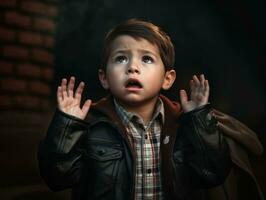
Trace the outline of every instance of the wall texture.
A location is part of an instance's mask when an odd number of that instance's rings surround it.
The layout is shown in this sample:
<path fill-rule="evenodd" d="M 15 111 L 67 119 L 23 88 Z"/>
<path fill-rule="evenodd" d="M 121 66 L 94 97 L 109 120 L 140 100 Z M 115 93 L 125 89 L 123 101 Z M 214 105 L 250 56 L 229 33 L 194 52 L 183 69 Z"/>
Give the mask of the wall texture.
<path fill-rule="evenodd" d="M 37 147 L 40 140 L 44 134 L 51 117 L 52 104 L 51 103 L 51 83 L 54 77 L 54 57 L 53 53 L 54 49 L 54 36 L 56 28 L 56 22 L 58 11 L 56 2 L 52 0 L 41 1 L 31 0 L 19 1 L 21 0 L 2 0 L 0 3 L 0 91 L 0 154 L 0 199 L 48 199 L 59 198 L 63 195 L 50 193 L 39 177 L 37 162 Z"/>

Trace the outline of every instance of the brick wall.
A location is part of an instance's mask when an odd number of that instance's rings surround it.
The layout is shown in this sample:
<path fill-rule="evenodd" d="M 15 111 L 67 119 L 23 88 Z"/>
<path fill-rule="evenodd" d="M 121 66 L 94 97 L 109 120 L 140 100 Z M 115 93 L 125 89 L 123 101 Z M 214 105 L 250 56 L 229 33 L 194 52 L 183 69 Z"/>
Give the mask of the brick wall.
<path fill-rule="evenodd" d="M 0 11 L 0 40 L 1 44 L 0 49 L 0 73 L 1 77 L 0 84 L 0 89 L 1 93 L 0 98 L 0 108 L 5 110 L 16 109 L 22 109 L 38 111 L 44 111 L 49 109 L 48 99 L 49 99 L 51 93 L 50 88 L 50 83 L 53 78 L 53 51 L 54 41 L 55 23 L 57 12 L 54 1 L 14 0 L 0 0 Z"/>
<path fill-rule="evenodd" d="M 0 158 L 0 164 L 1 168 L 0 173 L 0 199 L 54 199 L 54 194 L 49 192 L 39 176 L 37 161 L 36 156 L 39 142 L 44 135 L 52 113 L 53 107 L 51 103 L 51 83 L 53 79 L 53 62 L 54 36 L 56 28 L 57 14 L 57 2 L 54 0 L 1 0 L 0 3 Z M 60 199 L 60 194 L 58 194 L 56 199 Z"/>

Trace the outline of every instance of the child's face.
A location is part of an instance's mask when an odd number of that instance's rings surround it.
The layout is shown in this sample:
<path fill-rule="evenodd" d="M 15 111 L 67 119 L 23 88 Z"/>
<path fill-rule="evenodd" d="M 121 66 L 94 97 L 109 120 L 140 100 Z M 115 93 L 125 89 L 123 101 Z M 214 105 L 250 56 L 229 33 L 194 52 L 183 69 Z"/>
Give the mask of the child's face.
<path fill-rule="evenodd" d="M 165 68 L 160 56 L 159 50 L 157 46 L 142 38 L 137 40 L 130 36 L 123 35 L 117 37 L 112 43 L 111 49 L 105 72 L 101 70 L 99 72 L 99 77 L 102 84 L 105 89 L 109 89 L 113 95 L 118 100 L 125 105 L 140 105 L 143 103 L 147 103 L 156 101 L 161 88 L 166 89 L 170 88 L 175 79 L 175 71 L 172 70 L 165 72 Z"/>

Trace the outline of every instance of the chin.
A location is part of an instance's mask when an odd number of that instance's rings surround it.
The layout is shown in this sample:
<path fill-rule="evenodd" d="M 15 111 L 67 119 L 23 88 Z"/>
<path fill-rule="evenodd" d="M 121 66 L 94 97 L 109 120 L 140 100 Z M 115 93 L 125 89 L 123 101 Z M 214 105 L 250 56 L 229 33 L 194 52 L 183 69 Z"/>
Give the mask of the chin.
<path fill-rule="evenodd" d="M 132 98 L 132 96 L 125 98 L 126 97 L 121 98 L 117 98 L 119 102 L 120 102 L 124 105 L 133 106 L 139 106 L 149 103 L 153 102 L 156 98 L 157 101 L 158 96 L 157 94 L 157 96 L 147 97 L 137 97 L 133 96 Z"/>
<path fill-rule="evenodd" d="M 121 99 L 121 98 L 117 100 L 122 103 L 124 105 L 136 106 L 141 104 L 143 101 L 139 99 L 127 98 L 123 98 Z"/>

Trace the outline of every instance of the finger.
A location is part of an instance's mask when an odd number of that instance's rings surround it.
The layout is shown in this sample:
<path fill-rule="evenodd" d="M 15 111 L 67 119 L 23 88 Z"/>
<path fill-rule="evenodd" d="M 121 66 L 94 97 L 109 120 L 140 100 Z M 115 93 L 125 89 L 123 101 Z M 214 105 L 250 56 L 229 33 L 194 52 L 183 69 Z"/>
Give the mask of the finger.
<path fill-rule="evenodd" d="M 203 89 L 205 87 L 205 83 L 204 85 L 205 81 L 205 77 L 204 74 L 201 74 L 200 77 L 200 85 Z"/>
<path fill-rule="evenodd" d="M 57 91 L 57 102 L 58 104 L 63 101 L 62 87 L 60 86 L 58 86 Z"/>
<path fill-rule="evenodd" d="M 68 90 L 68 95 L 69 97 L 73 97 L 73 93 L 75 82 L 75 77 L 72 76 L 70 79 L 69 84 L 68 82 L 68 87 L 67 92 Z"/>
<path fill-rule="evenodd" d="M 204 83 L 204 94 L 208 99 L 209 95 L 210 89 L 208 80 L 205 80 Z"/>
<path fill-rule="evenodd" d="M 205 90 L 209 90 L 210 89 L 209 86 L 209 81 L 206 79 L 204 82 L 204 84 Z"/>
<path fill-rule="evenodd" d="M 180 90 L 180 100 L 182 105 L 186 104 L 188 100 L 188 98 L 187 94 L 185 90 Z"/>
<path fill-rule="evenodd" d="M 88 112 L 92 102 L 90 99 L 88 101 L 87 99 L 82 108 L 82 112 L 86 115 Z"/>
<path fill-rule="evenodd" d="M 194 80 L 190 80 L 190 95 L 191 99 L 194 99 L 195 98 L 197 93 L 198 93 L 198 90 L 195 84 Z"/>
<path fill-rule="evenodd" d="M 193 75 L 193 80 L 196 87 L 199 87 L 200 86 L 200 82 L 197 76 L 195 75 Z"/>
<path fill-rule="evenodd" d="M 80 82 L 80 83 L 77 89 L 76 90 L 74 98 L 75 98 L 79 100 L 81 99 L 81 97 L 85 84 L 84 82 Z"/>
<path fill-rule="evenodd" d="M 61 87 L 62 91 L 63 99 L 68 97 L 67 90 L 66 91 L 67 85 L 66 87 L 67 81 L 67 79 L 63 78 L 61 83 Z"/>
<path fill-rule="evenodd" d="M 191 79 L 189 83 L 191 92 L 195 90 L 196 89 L 195 82 L 192 80 Z"/>

